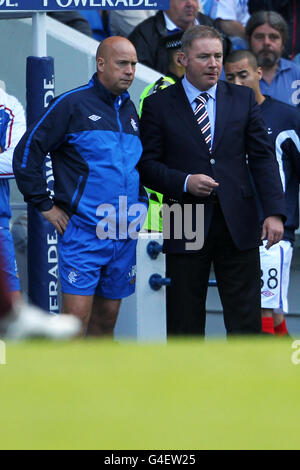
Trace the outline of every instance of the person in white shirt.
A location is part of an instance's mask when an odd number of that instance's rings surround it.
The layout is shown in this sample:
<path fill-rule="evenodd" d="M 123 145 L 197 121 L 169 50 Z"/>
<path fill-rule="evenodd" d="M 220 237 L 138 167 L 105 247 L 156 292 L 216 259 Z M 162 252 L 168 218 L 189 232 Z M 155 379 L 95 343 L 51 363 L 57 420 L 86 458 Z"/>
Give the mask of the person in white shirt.
<path fill-rule="evenodd" d="M 248 0 L 212 0 L 212 3 L 210 13 L 211 18 L 216 20 L 219 27 L 223 32 L 229 36 L 235 49 L 247 48 L 247 45 L 245 37 L 245 25 L 250 17 L 248 9 Z"/>
<path fill-rule="evenodd" d="M 0 269 L 4 270 L 7 280 L 7 287 L 15 301 L 21 299 L 20 285 L 12 236 L 9 228 L 9 224 L 11 216 L 10 199 L 10 189 L 9 180 L 14 177 L 12 166 L 13 153 L 16 146 L 23 135 L 26 129 L 25 113 L 22 105 L 15 97 L 8 94 L 0 87 L 0 244 L 0 248 L 2 252 L 3 264 Z"/>

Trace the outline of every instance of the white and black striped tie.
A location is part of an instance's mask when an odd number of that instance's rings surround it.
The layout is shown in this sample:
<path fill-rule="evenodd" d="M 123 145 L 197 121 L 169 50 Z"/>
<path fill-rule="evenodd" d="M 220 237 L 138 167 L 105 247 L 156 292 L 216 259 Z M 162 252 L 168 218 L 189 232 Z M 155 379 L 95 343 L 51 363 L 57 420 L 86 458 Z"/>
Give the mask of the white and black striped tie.
<path fill-rule="evenodd" d="M 211 130 L 210 123 L 207 111 L 205 106 L 207 102 L 210 97 L 208 93 L 202 93 L 195 99 L 196 103 L 196 109 L 194 110 L 194 114 L 196 118 L 198 124 L 205 140 L 205 141 L 208 146 L 210 153 L 211 151 Z"/>

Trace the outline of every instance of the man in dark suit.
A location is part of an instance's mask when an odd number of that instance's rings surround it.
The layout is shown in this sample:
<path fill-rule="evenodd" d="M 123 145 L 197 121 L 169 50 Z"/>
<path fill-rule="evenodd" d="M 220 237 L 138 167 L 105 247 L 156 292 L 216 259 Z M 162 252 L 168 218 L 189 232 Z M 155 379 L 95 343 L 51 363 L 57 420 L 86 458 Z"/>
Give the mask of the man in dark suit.
<path fill-rule="evenodd" d="M 213 263 L 224 314 L 225 326 L 228 334 L 252 334 L 261 332 L 260 303 L 260 274 L 259 247 L 262 239 L 267 238 L 269 248 L 282 238 L 285 215 L 284 197 L 277 164 L 252 90 L 219 81 L 222 68 L 222 38 L 214 28 L 203 26 L 195 26 L 183 34 L 181 60 L 187 72 L 182 81 L 144 100 L 141 124 L 141 137 L 144 150 L 139 166 L 143 184 L 163 194 L 165 203 L 179 204 L 184 214 L 192 206 L 194 216 L 200 203 L 204 205 L 204 246 L 195 251 L 184 235 L 178 240 L 178 219 L 169 227 L 170 235 L 164 242 L 168 275 L 171 279 L 171 285 L 167 291 L 167 334 L 200 335 L 205 334 L 205 306 L 210 268 Z M 255 185 L 263 207 L 265 220 L 261 231 L 253 185 Z"/>

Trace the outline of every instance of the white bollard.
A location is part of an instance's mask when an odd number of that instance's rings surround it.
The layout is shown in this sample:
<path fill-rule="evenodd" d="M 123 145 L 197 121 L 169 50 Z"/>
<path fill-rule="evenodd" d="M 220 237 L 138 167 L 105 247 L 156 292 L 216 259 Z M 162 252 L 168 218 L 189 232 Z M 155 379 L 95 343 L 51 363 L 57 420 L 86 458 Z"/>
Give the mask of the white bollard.
<path fill-rule="evenodd" d="M 122 301 L 118 319 L 115 329 L 115 338 L 119 340 L 136 340 L 139 342 L 166 342 L 166 287 L 164 286 L 157 290 L 151 288 L 149 282 L 151 275 L 158 274 L 165 278 L 165 256 L 161 251 L 155 259 L 152 259 L 147 252 L 147 247 L 150 241 L 156 240 L 161 246 L 163 242 L 162 233 L 156 232 L 152 233 L 142 232 L 139 236 L 137 247 L 137 266 L 136 287 L 135 294 L 127 298 Z"/>

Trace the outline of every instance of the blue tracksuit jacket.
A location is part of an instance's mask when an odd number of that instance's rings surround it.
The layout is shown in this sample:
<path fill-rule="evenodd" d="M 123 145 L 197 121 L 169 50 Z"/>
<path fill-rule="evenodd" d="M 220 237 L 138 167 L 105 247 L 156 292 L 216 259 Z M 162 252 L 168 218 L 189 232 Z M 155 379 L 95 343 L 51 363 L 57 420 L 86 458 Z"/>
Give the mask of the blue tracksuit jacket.
<path fill-rule="evenodd" d="M 76 223 L 87 229 L 94 230 L 99 219 L 97 208 L 104 203 L 113 205 L 118 216 L 119 196 L 126 196 L 128 206 L 145 199 L 144 193 L 139 196 L 139 176 L 136 167 L 142 152 L 142 146 L 139 138 L 138 119 L 135 108 L 127 92 L 115 98 L 102 84 L 95 73 L 88 84 L 65 93 L 54 99 L 36 124 L 28 130 L 18 145 L 14 153 L 13 167 L 18 186 L 26 201 L 34 205 L 39 211 L 47 211 L 55 204 L 67 212 L 69 216 L 76 214 Z M 48 152 L 51 156 L 54 178 L 54 196 L 52 200 L 47 189 L 46 177 L 43 173 L 43 163 Z"/>

